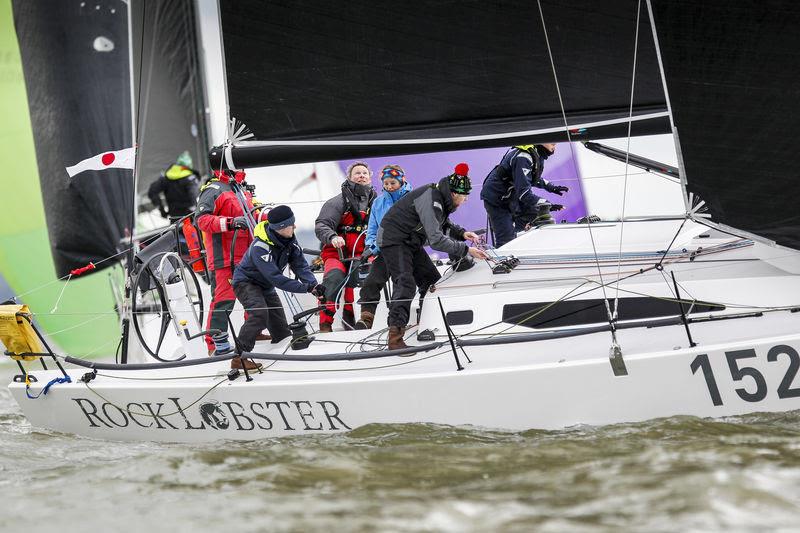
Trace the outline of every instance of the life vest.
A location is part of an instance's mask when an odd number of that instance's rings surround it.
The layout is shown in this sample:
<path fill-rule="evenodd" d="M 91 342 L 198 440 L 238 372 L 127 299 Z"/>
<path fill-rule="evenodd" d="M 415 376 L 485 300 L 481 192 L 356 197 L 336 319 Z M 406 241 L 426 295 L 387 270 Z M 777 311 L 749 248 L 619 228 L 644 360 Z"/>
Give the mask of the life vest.
<path fill-rule="evenodd" d="M 359 234 L 367 229 L 372 201 L 369 202 L 366 210 L 362 211 L 357 208 L 357 202 L 351 191 L 344 186 L 341 193 L 345 203 L 345 211 L 342 215 L 339 225 L 337 228 L 337 233 L 342 234 L 354 233 Z"/>
<path fill-rule="evenodd" d="M 188 249 L 191 265 L 194 272 L 205 272 L 205 262 L 199 236 L 197 229 L 191 221 L 191 216 L 183 219 L 183 224 L 181 229 L 186 241 Z"/>

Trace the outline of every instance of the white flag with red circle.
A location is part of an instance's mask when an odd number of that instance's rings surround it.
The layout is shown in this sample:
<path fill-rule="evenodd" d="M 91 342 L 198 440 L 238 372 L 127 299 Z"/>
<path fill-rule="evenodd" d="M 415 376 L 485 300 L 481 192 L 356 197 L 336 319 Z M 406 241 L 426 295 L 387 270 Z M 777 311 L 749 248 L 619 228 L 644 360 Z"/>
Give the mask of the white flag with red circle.
<path fill-rule="evenodd" d="M 72 166 L 65 168 L 71 178 L 78 174 L 87 170 L 103 170 L 109 168 L 120 168 L 133 169 L 135 161 L 135 149 L 132 147 L 121 150 L 104 152 L 84 160 Z"/>

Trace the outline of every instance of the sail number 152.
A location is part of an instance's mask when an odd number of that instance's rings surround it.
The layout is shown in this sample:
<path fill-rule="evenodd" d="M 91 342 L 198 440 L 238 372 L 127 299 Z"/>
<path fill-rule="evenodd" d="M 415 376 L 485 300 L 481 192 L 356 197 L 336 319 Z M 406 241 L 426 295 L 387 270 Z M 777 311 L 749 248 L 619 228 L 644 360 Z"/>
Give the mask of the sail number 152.
<path fill-rule="evenodd" d="M 736 388 L 735 391 L 741 399 L 750 402 L 758 402 L 764 399 L 768 392 L 768 386 L 764 376 L 759 370 L 746 364 L 748 359 L 757 358 L 756 350 L 752 349 L 730 351 L 725 353 L 731 377 L 736 382 L 741 380 L 746 387 Z M 767 352 L 767 362 L 776 362 L 783 353 L 789 358 L 789 365 L 785 374 L 777 388 L 778 397 L 782 399 L 787 398 L 800 397 L 800 387 L 791 388 L 796 375 L 800 369 L 800 355 L 793 347 L 786 345 L 778 345 L 773 347 Z M 716 406 L 723 405 L 719 389 L 707 354 L 700 354 L 691 362 L 690 369 L 694 375 L 701 368 L 712 402 Z"/>

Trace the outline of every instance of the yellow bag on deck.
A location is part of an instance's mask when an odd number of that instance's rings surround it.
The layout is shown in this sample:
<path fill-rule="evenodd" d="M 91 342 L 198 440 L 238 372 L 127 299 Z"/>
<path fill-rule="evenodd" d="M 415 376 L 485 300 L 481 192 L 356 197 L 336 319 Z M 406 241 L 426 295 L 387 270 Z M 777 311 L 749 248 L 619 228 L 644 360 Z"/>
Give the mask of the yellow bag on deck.
<path fill-rule="evenodd" d="M 0 338 L 13 359 L 20 360 L 35 360 L 37 356 L 22 356 L 18 354 L 26 353 L 42 353 L 43 348 L 30 322 L 20 315 L 32 316 L 27 305 L 0 305 Z"/>

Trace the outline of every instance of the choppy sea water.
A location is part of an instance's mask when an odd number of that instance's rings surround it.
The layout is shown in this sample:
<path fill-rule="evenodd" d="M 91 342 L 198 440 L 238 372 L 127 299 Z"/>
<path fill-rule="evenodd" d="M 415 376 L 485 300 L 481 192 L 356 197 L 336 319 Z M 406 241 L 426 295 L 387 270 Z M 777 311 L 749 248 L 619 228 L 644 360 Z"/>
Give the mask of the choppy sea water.
<path fill-rule="evenodd" d="M 800 412 L 755 415 L 718 420 L 677 417 L 642 423 L 548 431 L 503 432 L 430 425 L 371 425 L 340 435 L 284 438 L 245 443 L 227 442 L 209 445 L 106 442 L 32 429 L 3 385 L 0 389 L 0 530 L 15 531 L 375 531 L 800 531 Z M 7 366 L 0 374 L 6 384 L 11 370 Z"/>

